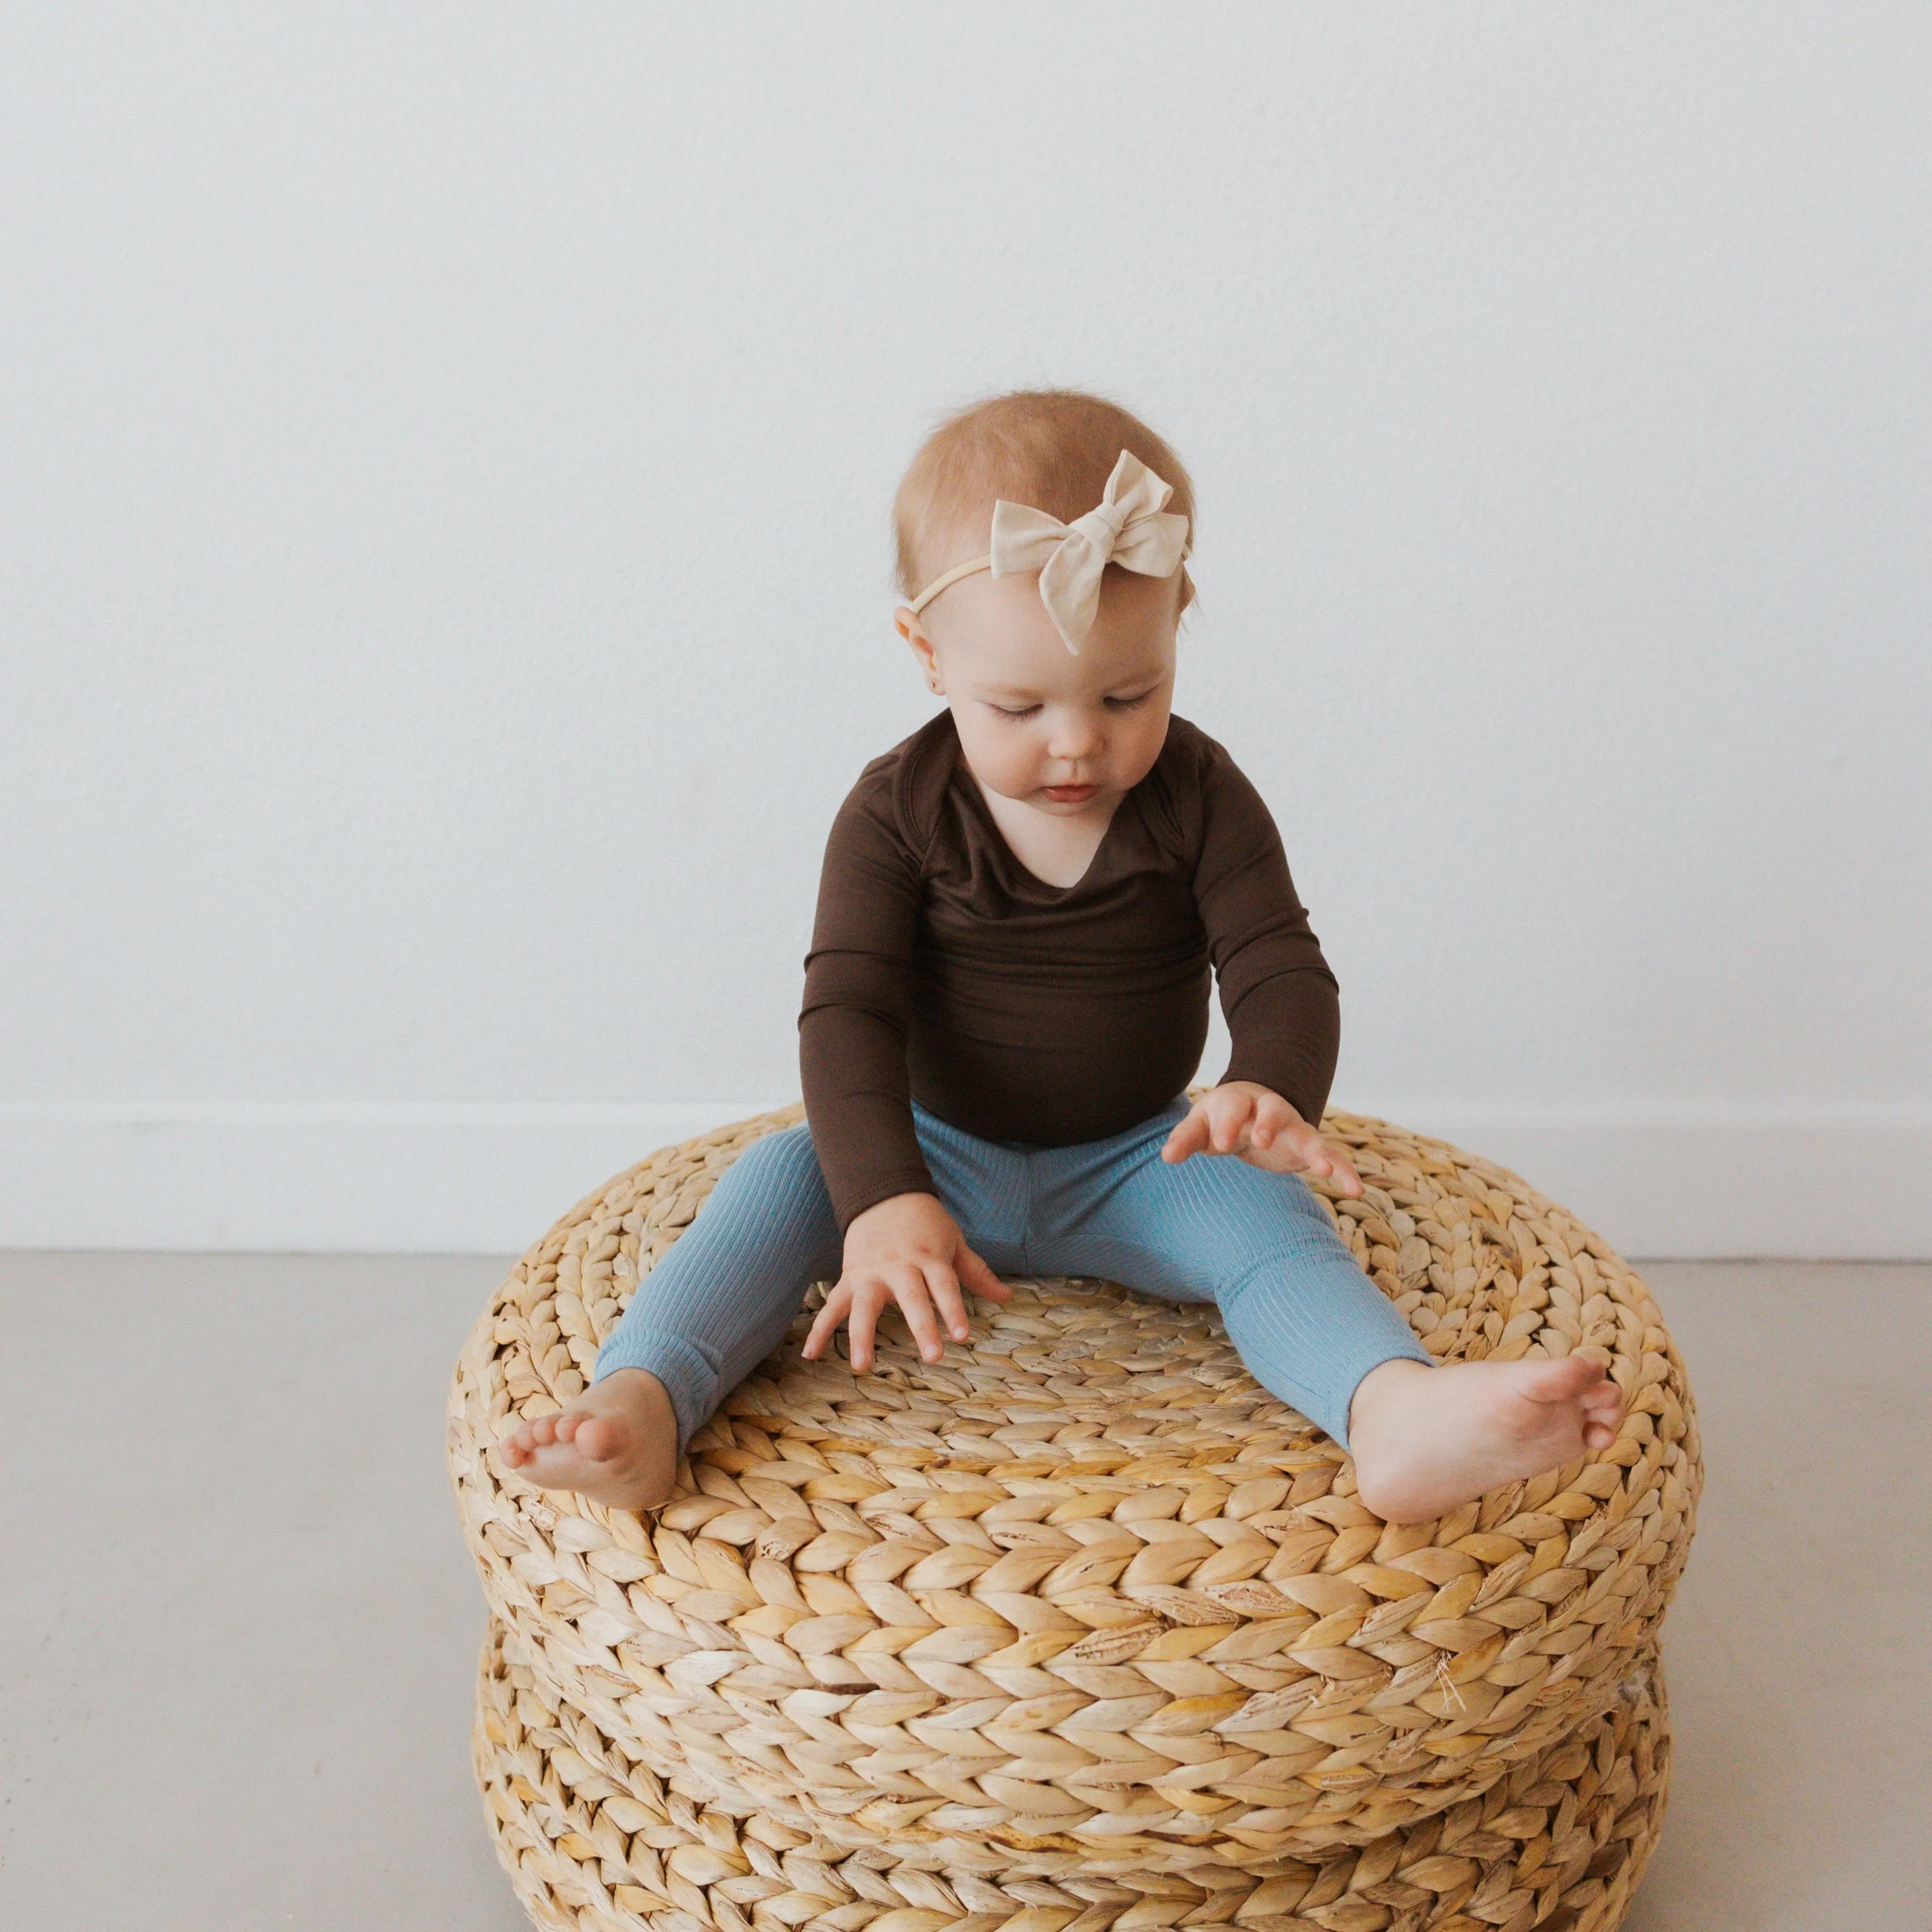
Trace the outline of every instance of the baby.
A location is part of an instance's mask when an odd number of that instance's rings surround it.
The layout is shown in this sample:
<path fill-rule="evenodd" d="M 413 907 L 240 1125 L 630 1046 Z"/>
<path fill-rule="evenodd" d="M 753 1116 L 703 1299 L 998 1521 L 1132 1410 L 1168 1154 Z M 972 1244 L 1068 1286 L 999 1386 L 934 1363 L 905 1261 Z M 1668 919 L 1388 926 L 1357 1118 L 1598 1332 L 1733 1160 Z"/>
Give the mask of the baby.
<path fill-rule="evenodd" d="M 853 1370 L 868 1370 L 880 1311 L 895 1301 L 927 1361 L 968 1334 L 965 1294 L 1007 1300 L 1001 1274 L 1098 1276 L 1181 1301 L 1213 1300 L 1249 1371 L 1352 1451 L 1361 1500 L 1390 1521 L 1418 1521 L 1614 1441 L 1622 1394 L 1587 1357 L 1438 1365 L 1349 1253 L 1303 1174 L 1362 1192 L 1347 1157 L 1317 1131 L 1337 1058 L 1338 992 L 1297 895 L 1269 810 L 1220 742 L 1170 710 L 1194 519 L 1190 482 L 1171 448 L 1134 416 L 1099 398 L 1048 391 L 1000 397 L 944 422 L 914 458 L 896 501 L 902 634 L 944 710 L 863 770 L 830 832 L 800 1022 L 805 1122 L 758 1140 L 725 1172 L 683 1236 L 640 1282 L 579 1400 L 508 1436 L 502 1457 L 534 1481 L 634 1510 L 664 1501 L 692 1433 L 787 1331 L 812 1281 L 836 1279 L 802 1348 L 817 1358 L 846 1324 Z M 1222 1079 L 1192 1102 L 1184 1093 L 1205 1042 L 1210 967 L 1233 1042 Z"/>

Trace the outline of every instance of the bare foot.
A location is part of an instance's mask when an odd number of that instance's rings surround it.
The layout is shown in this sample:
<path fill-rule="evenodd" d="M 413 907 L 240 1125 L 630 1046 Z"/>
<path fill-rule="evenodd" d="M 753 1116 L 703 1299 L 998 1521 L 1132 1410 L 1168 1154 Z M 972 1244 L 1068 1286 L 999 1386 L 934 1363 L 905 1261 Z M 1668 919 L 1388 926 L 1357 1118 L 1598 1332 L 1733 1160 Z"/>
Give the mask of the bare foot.
<path fill-rule="evenodd" d="M 653 1508 L 671 1495 L 675 1478 L 676 1418 L 668 1394 L 657 1377 L 641 1368 L 616 1370 L 590 1385 L 565 1412 L 522 1424 L 500 1445 L 503 1462 L 539 1486 L 570 1489 L 606 1505 L 638 1510 Z"/>
<path fill-rule="evenodd" d="M 1350 1409 L 1349 1432 L 1360 1501 L 1386 1521 L 1400 1523 L 1428 1520 L 1508 1481 L 1528 1478 L 1614 1442 L 1624 1408 L 1622 1392 L 1594 1359 L 1573 1354 L 1563 1358 L 1462 1363 L 1432 1367 L 1407 1359 L 1390 1360 L 1370 1372 L 1358 1387 Z"/>

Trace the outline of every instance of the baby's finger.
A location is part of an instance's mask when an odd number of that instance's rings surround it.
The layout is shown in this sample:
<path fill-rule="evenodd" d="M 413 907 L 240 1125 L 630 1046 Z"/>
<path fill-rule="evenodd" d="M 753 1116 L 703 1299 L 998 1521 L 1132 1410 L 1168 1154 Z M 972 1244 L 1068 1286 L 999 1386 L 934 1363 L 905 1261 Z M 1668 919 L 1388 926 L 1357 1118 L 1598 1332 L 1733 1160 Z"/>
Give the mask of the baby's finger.
<path fill-rule="evenodd" d="M 1203 1102 L 1197 1099 L 1186 1116 L 1174 1126 L 1162 1149 L 1162 1159 L 1177 1162 L 1208 1149 L 1210 1133 Z"/>
<path fill-rule="evenodd" d="M 1212 1144 L 1214 1151 L 1223 1154 L 1235 1152 L 1240 1144 L 1244 1130 L 1252 1112 L 1252 1096 L 1218 1088 L 1208 1100 L 1213 1122 Z"/>
<path fill-rule="evenodd" d="M 830 1290 L 801 1348 L 801 1355 L 806 1359 L 817 1359 L 830 1336 L 835 1332 L 850 1302 L 850 1291 L 842 1282 Z"/>
<path fill-rule="evenodd" d="M 1270 1148 L 1280 1136 L 1291 1131 L 1299 1122 L 1299 1117 L 1287 1102 L 1275 1094 L 1268 1094 L 1256 1102 L 1250 1136 L 1251 1145 L 1264 1149 Z"/>
<path fill-rule="evenodd" d="M 892 1283 L 893 1295 L 905 1317 L 910 1330 L 922 1358 L 929 1361 L 938 1360 L 943 1352 L 943 1344 L 924 1274 L 910 1265 L 896 1272 Z"/>
<path fill-rule="evenodd" d="M 923 1264 L 926 1282 L 934 1306 L 949 1335 L 956 1341 L 965 1341 L 970 1331 L 960 1283 L 952 1269 L 943 1262 L 934 1261 Z"/>
<path fill-rule="evenodd" d="M 1318 1131 L 1304 1121 L 1298 1121 L 1292 1133 L 1282 1136 L 1283 1143 L 1292 1143 L 1303 1171 L 1322 1178 L 1336 1177 L 1341 1171 L 1337 1162 L 1346 1166 L 1346 1159 L 1319 1134 Z"/>
<path fill-rule="evenodd" d="M 1327 1144 L 1332 1174 L 1344 1196 L 1356 1198 L 1364 1192 L 1364 1184 L 1346 1154 L 1332 1144 Z"/>
<path fill-rule="evenodd" d="M 962 1284 L 976 1294 L 999 1301 L 1010 1300 L 1012 1292 L 1010 1285 L 1001 1280 L 981 1256 L 962 1244 L 956 1253 L 955 1264 Z"/>
<path fill-rule="evenodd" d="M 868 1371 L 873 1359 L 875 1324 L 878 1313 L 888 1292 L 875 1282 L 867 1283 L 872 1293 L 854 1295 L 848 1322 L 849 1361 L 854 1372 L 862 1373 Z"/>

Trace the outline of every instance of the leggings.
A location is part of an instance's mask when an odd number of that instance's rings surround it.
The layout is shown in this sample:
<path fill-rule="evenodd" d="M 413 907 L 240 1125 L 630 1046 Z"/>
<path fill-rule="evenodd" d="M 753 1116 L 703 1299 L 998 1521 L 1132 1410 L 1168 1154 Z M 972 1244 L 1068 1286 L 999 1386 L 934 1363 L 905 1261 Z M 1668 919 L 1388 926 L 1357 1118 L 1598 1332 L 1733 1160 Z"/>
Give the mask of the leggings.
<path fill-rule="evenodd" d="M 1177 1165 L 1160 1159 L 1160 1147 L 1190 1104 L 1184 1095 L 1142 1123 L 1099 1142 L 1051 1147 L 979 1138 L 912 1104 L 917 1138 L 943 1204 L 970 1246 L 998 1275 L 1100 1276 L 1181 1302 L 1213 1301 L 1244 1364 L 1260 1384 L 1316 1422 L 1346 1448 L 1349 1402 L 1363 1376 L 1390 1358 L 1433 1364 L 1412 1330 L 1356 1262 L 1312 1191 L 1299 1177 L 1266 1172 L 1234 1156 L 1198 1154 Z M 680 1457 L 694 1430 L 787 1333 L 812 1281 L 838 1277 L 842 1245 L 807 1122 L 757 1140 L 723 1174 L 684 1234 L 644 1277 L 596 1360 L 593 1380 L 627 1367 L 649 1370 L 667 1388 L 676 1417 Z"/>

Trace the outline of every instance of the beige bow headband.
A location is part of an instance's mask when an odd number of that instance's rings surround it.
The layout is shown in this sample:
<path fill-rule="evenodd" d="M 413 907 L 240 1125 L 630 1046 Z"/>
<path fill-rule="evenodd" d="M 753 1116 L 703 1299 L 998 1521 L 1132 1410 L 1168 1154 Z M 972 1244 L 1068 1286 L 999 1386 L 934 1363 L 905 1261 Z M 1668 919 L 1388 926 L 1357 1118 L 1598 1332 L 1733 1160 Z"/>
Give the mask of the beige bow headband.
<path fill-rule="evenodd" d="M 1188 518 L 1164 509 L 1173 488 L 1124 448 L 1106 485 L 1102 503 L 1069 525 L 1036 508 L 1000 499 L 994 506 L 990 554 L 950 569 L 924 589 L 908 607 L 916 614 L 952 583 L 984 568 L 997 578 L 1039 570 L 1042 598 L 1068 650 L 1076 654 L 1094 622 L 1104 568 L 1111 562 L 1149 577 L 1170 576 L 1190 554 Z"/>

